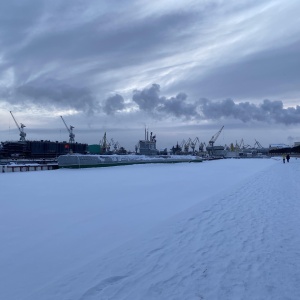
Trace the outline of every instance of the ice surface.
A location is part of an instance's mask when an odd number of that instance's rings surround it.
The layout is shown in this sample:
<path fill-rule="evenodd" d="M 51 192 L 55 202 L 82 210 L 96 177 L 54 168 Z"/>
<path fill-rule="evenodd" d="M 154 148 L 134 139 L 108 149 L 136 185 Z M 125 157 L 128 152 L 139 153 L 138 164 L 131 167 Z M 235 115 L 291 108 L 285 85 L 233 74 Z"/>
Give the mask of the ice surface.
<path fill-rule="evenodd" d="M 300 161 L 292 158 L 289 164 L 273 159 L 250 159 L 210 161 L 197 164 L 153 165 L 137 165 L 117 167 L 73 170 L 66 169 L 50 171 L 0 174 L 0 238 L 0 299 L 11 300 L 124 299 L 250 299 L 300 299 L 300 190 L 299 183 Z"/>

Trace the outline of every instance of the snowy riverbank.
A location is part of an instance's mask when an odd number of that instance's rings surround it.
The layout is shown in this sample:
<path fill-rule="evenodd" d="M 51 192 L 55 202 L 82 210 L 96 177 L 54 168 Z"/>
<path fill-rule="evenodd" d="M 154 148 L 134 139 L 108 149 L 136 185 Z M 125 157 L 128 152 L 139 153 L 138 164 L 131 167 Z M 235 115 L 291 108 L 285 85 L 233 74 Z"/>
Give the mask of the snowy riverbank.
<path fill-rule="evenodd" d="M 300 191 L 299 182 L 300 160 L 292 159 L 289 164 L 284 164 L 278 159 L 248 159 L 242 160 L 223 160 L 192 164 L 127 166 L 104 169 L 60 170 L 28 173 L 0 174 L 1 199 L 0 204 L 0 234 L 1 238 L 0 257 L 0 300 L 33 299 L 42 300 L 138 299 L 231 299 L 300 299 L 300 236 L 298 230 L 300 226 Z"/>

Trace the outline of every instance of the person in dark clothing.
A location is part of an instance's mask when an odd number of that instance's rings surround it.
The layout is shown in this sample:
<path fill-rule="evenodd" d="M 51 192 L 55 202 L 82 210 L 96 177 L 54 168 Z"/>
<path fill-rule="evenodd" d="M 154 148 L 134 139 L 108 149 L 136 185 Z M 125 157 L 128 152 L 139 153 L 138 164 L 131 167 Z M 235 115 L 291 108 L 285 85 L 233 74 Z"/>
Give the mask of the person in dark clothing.
<path fill-rule="evenodd" d="M 290 158 L 290 155 L 288 153 L 286 157 L 287 162 L 289 162 Z"/>

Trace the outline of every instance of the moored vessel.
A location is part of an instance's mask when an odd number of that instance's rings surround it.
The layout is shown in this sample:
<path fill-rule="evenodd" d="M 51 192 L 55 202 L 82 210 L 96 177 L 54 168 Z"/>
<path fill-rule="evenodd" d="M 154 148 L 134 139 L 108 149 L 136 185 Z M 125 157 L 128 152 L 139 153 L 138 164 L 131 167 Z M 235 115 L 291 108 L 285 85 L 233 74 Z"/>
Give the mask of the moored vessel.
<path fill-rule="evenodd" d="M 195 156 L 178 156 L 168 155 L 156 156 L 134 155 L 93 155 L 71 154 L 66 155 L 62 155 L 58 157 L 58 168 L 84 168 L 101 167 L 105 167 L 125 165 L 141 164 L 158 163 L 173 163 L 196 162 L 202 162 L 202 158 Z"/>

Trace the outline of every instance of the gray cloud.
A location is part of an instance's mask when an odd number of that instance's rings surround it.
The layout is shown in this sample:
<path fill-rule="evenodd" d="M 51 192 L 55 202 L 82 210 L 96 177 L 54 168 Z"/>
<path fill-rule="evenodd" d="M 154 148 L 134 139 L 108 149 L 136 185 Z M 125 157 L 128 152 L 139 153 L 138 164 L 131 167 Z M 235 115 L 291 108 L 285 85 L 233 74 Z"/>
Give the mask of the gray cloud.
<path fill-rule="evenodd" d="M 24 39 L 32 29 L 43 13 L 43 8 L 44 6 L 43 1 L 36 0 L 26 1 L 10 0 L 12 1 L 1 1 L 0 8 L 0 44 L 3 49 L 1 50 L 6 50 L 11 51 L 13 46 L 19 46 L 20 42 Z"/>
<path fill-rule="evenodd" d="M 299 124 L 299 108 L 284 108 L 283 102 L 270 101 L 285 99 L 285 105 L 298 105 L 300 80 L 300 48 L 298 16 L 300 1 L 292 0 L 283 2 L 270 0 L 256 1 L 202 1 L 188 0 L 184 2 L 148 2 L 129 0 L 123 3 L 117 0 L 105 1 L 91 0 L 87 2 L 79 0 L 52 1 L 38 0 L 22 1 L 12 0 L 0 2 L 0 114 L 6 114 L 7 103 L 23 111 L 33 106 L 52 109 L 73 109 L 94 116 L 87 121 L 104 124 L 108 128 L 123 122 L 124 126 L 139 126 L 146 120 L 154 120 L 156 125 L 166 124 L 179 125 L 208 123 L 213 126 L 224 120 L 235 125 L 238 131 L 241 125 L 254 127 L 255 122 L 273 124 Z M 76 114 L 77 119 L 86 122 L 86 114 Z M 150 86 L 153 82 L 159 82 L 163 88 L 163 94 L 157 84 Z M 4 119 L 0 117 L 1 127 L 5 127 Z M 201 96 L 212 100 L 198 101 Z M 125 91 L 114 96 L 115 91 Z M 261 103 L 261 99 L 271 99 Z M 133 87 L 137 88 L 131 95 Z"/>
<path fill-rule="evenodd" d="M 123 96 L 119 94 L 116 94 L 107 98 L 102 105 L 94 98 L 88 88 L 77 87 L 52 79 L 46 80 L 38 80 L 19 86 L 16 90 L 16 97 L 11 97 L 11 104 L 17 104 L 22 100 L 24 105 L 28 106 L 33 104 L 37 106 L 57 108 L 72 108 L 90 115 L 101 112 L 102 111 L 108 115 L 112 115 L 118 112 L 123 111 L 127 108 L 131 108 L 133 104 L 137 105 L 139 111 L 148 114 L 149 117 L 156 119 L 163 119 L 174 118 L 179 120 L 183 119 L 187 120 L 192 119 L 197 121 L 206 120 L 234 119 L 239 120 L 245 123 L 257 121 L 267 123 L 276 123 L 288 125 L 300 123 L 300 106 L 285 108 L 282 101 L 273 101 L 266 99 L 261 103 L 257 104 L 246 101 L 236 103 L 231 99 L 227 99 L 220 101 L 214 101 L 203 98 L 199 100 L 188 100 L 187 94 L 180 92 L 176 96 L 168 97 L 160 96 L 160 85 L 156 83 L 142 89 L 137 89 L 133 91 L 132 102 L 128 101 L 125 103 Z M 126 114 L 131 114 L 136 116 L 136 112 L 127 111 Z"/>
<path fill-rule="evenodd" d="M 296 106 L 296 108 L 283 108 L 283 101 L 275 101 L 265 100 L 260 104 L 256 105 L 252 103 L 246 102 L 236 103 L 232 100 L 228 99 L 221 101 L 215 102 L 205 99 L 200 99 L 200 109 L 202 112 L 204 119 L 210 119 L 215 120 L 223 118 L 232 118 L 240 120 L 244 122 L 258 121 L 262 122 L 271 123 L 278 123 L 287 125 L 296 124 L 300 124 L 300 106 Z"/>
<path fill-rule="evenodd" d="M 153 84 L 151 87 L 141 90 L 135 90 L 132 99 L 134 102 L 138 104 L 140 110 L 153 113 L 157 116 L 166 115 L 178 117 L 183 117 L 188 119 L 192 117 L 198 117 L 197 108 L 197 104 L 192 104 L 186 103 L 187 95 L 184 93 L 179 93 L 174 97 L 168 98 L 159 96 L 160 90 L 160 86 L 157 84 Z"/>
<path fill-rule="evenodd" d="M 133 92 L 132 101 L 138 105 L 139 110 L 148 113 L 149 116 L 162 119 L 173 118 L 181 119 L 206 120 L 226 120 L 235 119 L 247 123 L 257 121 L 267 123 L 275 123 L 288 125 L 300 123 L 300 106 L 285 108 L 282 101 L 272 101 L 267 99 L 258 104 L 247 102 L 249 101 L 236 103 L 231 99 L 227 99 L 220 101 L 214 101 L 203 98 L 193 101 L 188 101 L 188 96 L 184 93 L 179 93 L 174 97 L 170 97 L 160 96 L 160 84 L 153 84 L 141 90 L 136 90 Z M 117 95 L 106 100 L 104 111 L 108 114 L 112 114 L 114 111 L 123 110 L 125 107 L 123 96 Z"/>
<path fill-rule="evenodd" d="M 253 53 L 243 57 L 237 62 L 223 65 L 216 65 L 207 73 L 205 77 L 199 75 L 200 70 L 197 68 L 191 71 L 191 76 L 187 79 L 182 80 L 178 87 L 187 89 L 195 95 L 201 92 L 202 96 L 209 98 L 223 98 L 230 97 L 242 99 L 249 99 L 250 96 L 252 99 L 275 98 L 293 98 L 299 96 L 298 89 L 300 85 L 300 39 L 298 41 L 285 46 Z"/>
<path fill-rule="evenodd" d="M 59 4 L 54 1 L 53 6 L 45 4 L 34 6 L 29 3 L 24 7 L 25 13 L 28 9 L 30 18 L 22 11 L 23 6 L 19 5 L 17 10 L 10 6 L 11 14 L 16 21 L 14 25 L 9 23 L 1 31 L 1 35 L 6 42 L 3 53 L 8 66 L 15 66 L 15 79 L 21 82 L 27 81 L 34 73 L 35 77 L 42 69 L 51 78 L 66 76 L 72 77 L 77 81 L 88 83 L 90 79 L 99 76 L 100 82 L 104 77 L 106 72 L 126 67 L 140 66 L 152 60 L 167 57 L 177 51 L 178 33 L 182 42 L 191 38 L 189 31 L 183 29 L 199 20 L 199 15 L 192 11 L 175 11 L 164 14 L 154 14 L 140 18 L 134 17 L 134 13 L 124 7 L 118 11 L 109 6 L 102 11 L 101 3 L 93 2 L 94 14 L 86 14 L 91 17 L 83 17 L 84 12 L 88 11 L 88 6 L 82 5 L 79 1 L 69 2 L 73 9 L 67 5 Z M 168 45 L 162 52 L 161 45 Z"/>
<path fill-rule="evenodd" d="M 108 6 L 93 0 L 88 5 L 81 1 L 39 1 L 35 0 L 23 2 L 13 0 L 0 3 L 0 43 L 2 47 L 0 54 L 4 58 L 0 69 L 14 67 L 14 78 L 17 86 L 34 78 L 41 79 L 45 77 L 63 80 L 68 84 L 93 89 L 105 94 L 127 87 L 123 84 L 138 85 L 129 81 L 139 80 L 138 71 L 147 69 L 150 81 L 158 81 L 163 84 L 171 82 L 167 87 L 172 95 L 175 90 L 184 90 L 195 96 L 201 92 L 202 97 L 223 99 L 229 97 L 244 99 L 270 98 L 274 95 L 279 95 L 288 91 L 298 93 L 299 79 L 299 43 L 291 43 L 296 39 L 292 36 L 285 37 L 285 45 L 277 49 L 272 45 L 262 52 L 245 45 L 250 54 L 246 55 L 225 54 L 221 64 L 215 64 L 209 56 L 204 64 L 195 48 L 206 56 L 204 49 L 212 43 L 214 50 L 214 43 L 240 33 L 235 27 L 224 27 L 224 33 L 218 25 L 220 21 L 238 16 L 240 30 L 244 30 L 253 25 L 251 17 L 242 17 L 244 12 L 259 11 L 263 6 L 268 7 L 269 0 L 237 3 L 233 1 L 222 3 L 218 1 L 198 4 L 192 1 L 176 8 L 166 6 L 161 10 L 154 10 L 151 5 L 145 6 L 129 0 L 123 5 L 113 0 Z M 297 8 L 297 2 L 291 1 L 281 9 Z M 274 10 L 267 8 L 265 13 L 276 13 L 276 5 Z M 236 61 L 228 60 L 230 64 L 225 63 L 231 55 L 236 57 Z M 189 75 L 176 80 L 182 71 Z M 174 71 L 166 72 L 169 76 L 164 75 L 168 68 Z M 123 77 L 124 72 L 129 75 Z"/>
<path fill-rule="evenodd" d="M 172 97 L 168 99 L 165 99 L 165 100 L 162 106 L 157 109 L 161 112 L 162 112 L 173 115 L 177 117 L 184 117 L 188 119 L 195 117 L 198 117 L 199 115 L 197 111 L 197 103 L 186 103 L 187 95 L 184 93 L 180 93 L 175 96 L 177 97 Z"/>
<path fill-rule="evenodd" d="M 117 94 L 115 95 L 110 97 L 106 99 L 104 105 L 103 110 L 107 115 L 113 114 L 117 111 L 121 111 L 125 108 L 124 99 L 121 95 Z"/>
<path fill-rule="evenodd" d="M 158 106 L 162 104 L 165 100 L 164 98 L 159 97 L 160 87 L 158 84 L 154 84 L 149 88 L 144 88 L 142 91 L 138 90 L 134 90 L 132 100 L 139 106 L 140 110 L 144 110 L 149 112 L 153 112 Z"/>
<path fill-rule="evenodd" d="M 19 102 L 21 98 L 24 104 L 33 104 L 37 106 L 47 107 L 62 108 L 73 108 L 79 111 L 85 112 L 90 115 L 98 111 L 99 111 L 99 106 L 87 88 L 75 87 L 53 79 L 49 79 L 47 80 L 39 80 L 30 82 L 30 83 L 19 86 L 16 90 L 17 97 L 15 99 L 11 99 L 10 103 Z"/>

